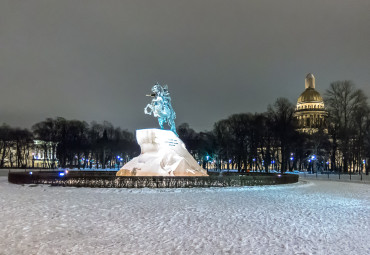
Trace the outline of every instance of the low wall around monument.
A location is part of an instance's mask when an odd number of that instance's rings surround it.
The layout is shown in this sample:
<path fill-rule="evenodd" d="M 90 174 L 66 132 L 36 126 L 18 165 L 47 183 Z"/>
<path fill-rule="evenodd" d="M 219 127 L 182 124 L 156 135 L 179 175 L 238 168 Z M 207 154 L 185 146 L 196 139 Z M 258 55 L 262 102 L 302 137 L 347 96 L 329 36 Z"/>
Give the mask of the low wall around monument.
<path fill-rule="evenodd" d="M 8 182 L 16 184 L 42 184 L 54 186 L 88 187 L 101 188 L 180 188 L 203 187 L 235 187 L 248 186 L 285 184 L 298 182 L 299 175 L 287 174 L 268 174 L 260 175 L 256 174 L 235 176 L 218 176 L 196 177 L 176 177 L 152 176 L 148 177 L 132 176 L 116 177 L 114 172 L 93 172 L 83 171 L 85 172 L 72 171 L 68 173 L 51 171 L 49 172 L 9 172 L 8 177 Z"/>

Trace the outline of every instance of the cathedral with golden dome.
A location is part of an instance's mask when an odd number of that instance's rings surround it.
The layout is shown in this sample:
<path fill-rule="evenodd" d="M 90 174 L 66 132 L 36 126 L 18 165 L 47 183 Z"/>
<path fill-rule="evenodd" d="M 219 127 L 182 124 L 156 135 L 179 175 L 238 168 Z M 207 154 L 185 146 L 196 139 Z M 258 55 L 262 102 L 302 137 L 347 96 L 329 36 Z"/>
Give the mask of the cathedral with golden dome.
<path fill-rule="evenodd" d="M 322 129 L 327 133 L 326 124 L 327 112 L 325 109 L 323 99 L 320 94 L 315 88 L 315 78 L 313 74 L 309 73 L 305 79 L 305 90 L 298 99 L 296 109 L 294 115 L 298 126 L 297 130 L 304 133 L 312 134 L 316 132 L 320 129 Z"/>

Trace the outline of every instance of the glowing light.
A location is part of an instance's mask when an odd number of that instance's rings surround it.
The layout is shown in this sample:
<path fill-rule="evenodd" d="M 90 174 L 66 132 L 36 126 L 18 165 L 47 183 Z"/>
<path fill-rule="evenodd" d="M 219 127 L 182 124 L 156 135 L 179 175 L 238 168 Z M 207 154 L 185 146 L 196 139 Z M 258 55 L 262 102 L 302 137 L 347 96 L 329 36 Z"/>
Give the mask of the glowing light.
<path fill-rule="evenodd" d="M 70 172 L 67 170 L 64 172 L 67 174 Z"/>
<path fill-rule="evenodd" d="M 64 172 L 60 172 L 59 175 L 60 177 L 61 175 L 61 177 L 65 175 L 65 173 Z"/>
<path fill-rule="evenodd" d="M 253 158 L 253 162 L 257 161 L 255 160 L 257 159 Z"/>
<path fill-rule="evenodd" d="M 32 171 L 28 173 L 31 175 L 34 173 Z"/>
<path fill-rule="evenodd" d="M 229 159 L 229 163 L 233 162 L 231 161 L 233 160 Z"/>
<path fill-rule="evenodd" d="M 121 156 L 117 156 L 117 159 L 121 158 L 119 157 Z"/>
<path fill-rule="evenodd" d="M 281 177 L 280 173 L 279 175 L 276 176 Z"/>
<path fill-rule="evenodd" d="M 317 159 L 316 158 L 316 156 L 314 155 L 310 158 L 313 160 Z"/>
<path fill-rule="evenodd" d="M 290 160 L 293 161 L 295 159 L 292 157 L 290 157 Z"/>

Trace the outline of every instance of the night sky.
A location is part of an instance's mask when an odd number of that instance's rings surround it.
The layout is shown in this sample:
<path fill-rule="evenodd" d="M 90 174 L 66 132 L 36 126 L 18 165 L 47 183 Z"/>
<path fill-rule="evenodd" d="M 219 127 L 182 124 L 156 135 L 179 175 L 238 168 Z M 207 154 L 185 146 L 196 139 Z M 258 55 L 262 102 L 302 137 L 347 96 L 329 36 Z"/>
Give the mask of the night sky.
<path fill-rule="evenodd" d="M 237 1 L 227 0 L 134 0 L 130 1 L 90 0 L 83 1 L 71 0 L 36 0 L 32 1 L 0 0 L 0 124 L 4 122 L 11 125 L 30 128 L 33 124 L 46 118 L 60 116 L 69 119 L 107 121 L 130 131 L 141 128 L 157 127 L 157 120 L 142 111 L 151 98 L 146 97 L 154 83 L 168 84 L 177 118 L 176 125 L 186 122 L 197 131 L 211 130 L 215 122 L 234 113 L 249 112 L 262 112 L 279 97 L 286 97 L 294 103 L 304 88 L 304 78 L 310 71 L 316 76 L 316 88 L 322 95 L 332 81 L 350 79 L 370 97 L 370 0 L 364 0 L 278 0 L 243 0 Z"/>

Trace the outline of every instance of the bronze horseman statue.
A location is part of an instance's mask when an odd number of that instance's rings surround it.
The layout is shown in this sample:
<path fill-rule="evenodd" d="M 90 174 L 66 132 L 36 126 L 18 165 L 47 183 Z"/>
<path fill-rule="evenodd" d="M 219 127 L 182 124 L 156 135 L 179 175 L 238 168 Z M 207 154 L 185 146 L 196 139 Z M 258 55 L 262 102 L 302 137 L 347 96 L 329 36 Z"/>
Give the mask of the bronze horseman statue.
<path fill-rule="evenodd" d="M 160 124 L 161 129 L 164 129 L 163 124 L 166 123 L 170 126 L 171 131 L 173 131 L 178 137 L 175 124 L 176 114 L 172 107 L 170 94 L 169 94 L 167 85 L 162 86 L 157 82 L 152 88 L 153 94 L 147 96 L 154 97 L 151 103 L 147 105 L 144 109 L 145 114 L 151 115 L 153 112 L 153 116 L 158 118 L 159 126 Z"/>

